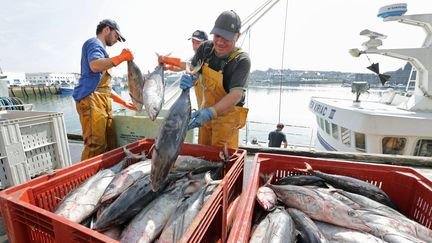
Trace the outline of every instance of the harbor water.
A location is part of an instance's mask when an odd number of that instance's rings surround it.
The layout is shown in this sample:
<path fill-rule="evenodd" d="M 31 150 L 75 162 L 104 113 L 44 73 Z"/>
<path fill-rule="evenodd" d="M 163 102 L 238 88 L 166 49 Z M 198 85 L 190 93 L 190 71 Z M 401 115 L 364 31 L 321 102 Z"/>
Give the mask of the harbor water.
<path fill-rule="evenodd" d="M 276 124 L 280 122 L 285 124 L 283 131 L 287 136 L 288 144 L 298 146 L 313 146 L 313 137 L 316 126 L 316 119 L 308 108 L 310 97 L 315 96 L 354 99 L 355 95 L 351 91 L 351 87 L 342 87 L 339 85 L 312 85 L 304 86 L 300 85 L 298 86 L 273 86 L 249 87 L 247 91 L 247 96 L 246 105 L 249 109 L 247 124 L 240 132 L 240 144 L 244 145 L 250 144 L 252 140 L 256 140 L 260 146 L 266 146 L 268 141 L 268 133 L 276 128 Z M 73 98 L 69 95 L 53 95 L 42 97 L 31 97 L 23 100 L 27 103 L 33 104 L 33 110 L 38 111 L 55 111 L 64 113 L 65 120 L 68 133 L 75 134 L 81 134 L 81 127 Z M 361 95 L 360 99 L 378 99 L 383 91 L 377 89 Z M 121 90 L 121 96 L 127 100 L 130 100 L 128 90 Z M 113 102 L 113 110 L 124 109 L 121 105 Z M 167 90 L 166 94 L 173 93 L 179 87 L 172 87 Z M 194 92 L 191 92 L 192 103 L 195 109 L 196 104 Z"/>

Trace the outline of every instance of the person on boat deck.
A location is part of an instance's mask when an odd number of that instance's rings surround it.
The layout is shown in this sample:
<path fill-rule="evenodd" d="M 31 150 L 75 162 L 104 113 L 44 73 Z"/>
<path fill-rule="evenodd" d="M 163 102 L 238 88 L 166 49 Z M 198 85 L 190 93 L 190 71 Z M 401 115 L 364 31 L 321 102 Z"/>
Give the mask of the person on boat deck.
<path fill-rule="evenodd" d="M 158 56 L 158 63 L 165 63 L 164 68 L 164 70 L 170 70 L 176 72 L 184 71 L 186 68 L 186 62 L 180 60 L 180 58 L 164 56 Z M 207 36 L 206 32 L 205 32 L 201 30 L 197 30 L 192 33 L 192 36 L 187 40 L 191 40 L 192 46 L 194 53 L 195 54 L 197 50 L 201 43 L 208 40 L 208 36 Z"/>
<path fill-rule="evenodd" d="M 285 126 L 281 123 L 278 123 L 275 130 L 269 133 L 268 138 L 269 142 L 268 146 L 271 147 L 275 147 L 280 148 L 283 141 L 284 147 L 285 148 L 287 148 L 287 143 L 286 136 L 282 131 L 282 130 L 284 127 Z"/>
<path fill-rule="evenodd" d="M 81 61 L 81 75 L 78 86 L 74 88 L 73 97 L 76 102 L 76 108 L 79 115 L 83 133 L 84 147 L 81 158 L 83 160 L 93 157 L 115 148 L 115 133 L 112 125 L 111 98 L 116 102 L 132 110 L 136 110 L 135 105 L 122 99 L 115 91 L 111 89 L 111 68 L 116 66 L 125 61 L 133 60 L 133 55 L 131 51 L 127 49 L 123 49 L 120 55 L 110 58 L 106 51 L 106 46 L 112 46 L 118 41 L 126 41 L 120 32 L 119 27 L 115 21 L 108 19 L 104 19 L 98 24 L 96 30 L 96 36 L 87 40 L 82 46 Z"/>
<path fill-rule="evenodd" d="M 194 86 L 198 104 L 199 110 L 192 113 L 190 122 L 188 129 L 199 127 L 198 143 L 208 145 L 220 147 L 227 145 L 232 148 L 238 148 L 238 141 L 239 129 L 245 125 L 248 109 L 243 107 L 245 102 L 245 91 L 247 87 L 247 80 L 249 75 L 251 64 L 249 55 L 235 45 L 240 36 L 241 21 L 238 15 L 233 11 L 223 11 L 216 20 L 214 27 L 210 33 L 213 34 L 213 40 L 202 42 L 191 61 L 192 67 L 204 63 L 198 73 L 198 77 L 190 74 L 184 74 L 181 79 L 180 86 L 181 89 L 188 89 Z"/>

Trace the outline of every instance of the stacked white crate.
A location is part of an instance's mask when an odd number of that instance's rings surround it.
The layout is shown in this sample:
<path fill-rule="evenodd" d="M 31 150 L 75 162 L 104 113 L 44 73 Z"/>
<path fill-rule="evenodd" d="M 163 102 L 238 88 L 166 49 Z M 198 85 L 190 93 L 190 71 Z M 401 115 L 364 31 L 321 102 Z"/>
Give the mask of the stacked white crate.
<path fill-rule="evenodd" d="M 0 188 L 3 189 L 7 187 L 23 183 L 41 174 L 51 172 L 56 169 L 63 168 L 71 165 L 71 158 L 63 115 L 63 113 L 57 112 L 16 111 L 15 111 L 0 111 Z"/>

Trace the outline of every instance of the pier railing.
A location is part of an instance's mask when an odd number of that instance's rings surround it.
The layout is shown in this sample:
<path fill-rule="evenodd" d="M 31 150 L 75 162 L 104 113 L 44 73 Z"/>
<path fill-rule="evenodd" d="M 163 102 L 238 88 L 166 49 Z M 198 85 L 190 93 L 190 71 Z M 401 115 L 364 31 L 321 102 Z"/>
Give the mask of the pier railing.
<path fill-rule="evenodd" d="M 268 143 L 268 135 L 271 131 L 275 130 L 277 124 L 273 123 L 269 123 L 256 121 L 247 121 L 245 127 L 241 129 L 239 134 L 240 140 L 240 144 L 247 145 L 267 147 Z M 289 148 L 292 149 L 310 150 L 314 150 L 314 128 L 308 126 L 289 124 L 284 123 L 285 126 L 282 132 L 284 132 L 286 136 Z"/>

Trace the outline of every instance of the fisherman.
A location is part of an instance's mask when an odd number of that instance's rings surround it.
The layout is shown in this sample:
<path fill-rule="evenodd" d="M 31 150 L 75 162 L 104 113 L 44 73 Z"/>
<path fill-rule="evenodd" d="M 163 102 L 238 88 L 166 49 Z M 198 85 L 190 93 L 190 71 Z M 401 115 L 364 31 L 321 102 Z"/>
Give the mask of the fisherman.
<path fill-rule="evenodd" d="M 225 11 L 219 15 L 210 34 L 213 34 L 213 41 L 207 41 L 202 43 L 199 47 L 191 62 L 192 66 L 197 66 L 200 62 L 204 63 L 198 74 L 198 80 L 194 75 L 184 74 L 181 79 L 180 88 L 184 89 L 188 89 L 194 86 L 199 107 L 199 110 L 192 113 L 191 118 L 192 120 L 188 126 L 188 129 L 199 127 L 199 132 L 198 143 L 208 145 L 220 147 L 227 145 L 232 148 L 238 148 L 238 141 L 239 129 L 245 125 L 248 109 L 243 107 L 245 102 L 245 92 L 251 64 L 248 54 L 235 45 L 240 36 L 241 21 L 238 15 L 233 11 Z"/>
<path fill-rule="evenodd" d="M 268 146 L 271 147 L 275 147 L 280 148 L 283 141 L 284 147 L 285 148 L 287 148 L 287 143 L 286 136 L 282 131 L 283 127 L 284 129 L 284 124 L 280 123 L 278 123 L 275 130 L 269 133 L 268 138 L 269 141 Z"/>
<path fill-rule="evenodd" d="M 135 105 L 122 99 L 111 87 L 111 68 L 116 66 L 125 61 L 133 60 L 133 55 L 131 51 L 127 49 L 123 49 L 120 55 L 110 58 L 106 51 L 106 46 L 113 46 L 117 41 L 124 42 L 125 39 L 120 32 L 118 24 L 114 21 L 109 19 L 104 19 L 98 25 L 96 31 L 96 37 L 90 38 L 83 44 L 81 58 L 81 75 L 78 86 L 74 88 L 73 97 L 76 102 L 76 108 L 79 115 L 83 133 L 84 147 L 81 158 L 83 160 L 93 157 L 115 148 L 115 133 L 113 128 L 110 96 L 116 102 L 132 110 L 136 110 Z"/>
<path fill-rule="evenodd" d="M 179 58 L 164 56 L 159 56 L 158 58 L 158 62 L 160 63 L 164 63 L 167 65 L 164 65 L 164 70 L 170 70 L 176 72 L 184 71 L 186 68 L 186 62 L 182 62 Z M 194 53 L 195 54 L 198 49 L 198 48 L 202 42 L 207 41 L 208 39 L 207 33 L 201 30 L 197 30 L 192 33 L 192 36 L 187 40 L 191 40 L 192 46 Z"/>

